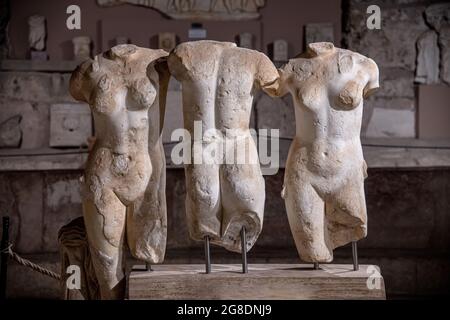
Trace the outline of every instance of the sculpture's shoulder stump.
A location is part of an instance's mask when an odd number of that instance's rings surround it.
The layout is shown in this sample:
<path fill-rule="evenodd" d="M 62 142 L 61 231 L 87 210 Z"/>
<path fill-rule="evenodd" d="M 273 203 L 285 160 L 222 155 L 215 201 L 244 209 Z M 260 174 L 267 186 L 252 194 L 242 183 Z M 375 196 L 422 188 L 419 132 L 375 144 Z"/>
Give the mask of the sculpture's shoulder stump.
<path fill-rule="evenodd" d="M 241 299 L 245 300 L 270 299 L 386 299 L 384 281 L 377 266 L 361 265 L 359 271 L 353 271 L 353 265 L 322 264 L 319 270 L 313 270 L 312 265 L 308 264 L 255 264 L 249 266 L 249 273 L 241 274 L 241 265 L 213 265 L 211 274 L 205 274 L 204 265 L 158 265 L 152 266 L 153 271 L 142 271 L 143 267 L 135 266 L 129 277 L 129 299 Z"/>

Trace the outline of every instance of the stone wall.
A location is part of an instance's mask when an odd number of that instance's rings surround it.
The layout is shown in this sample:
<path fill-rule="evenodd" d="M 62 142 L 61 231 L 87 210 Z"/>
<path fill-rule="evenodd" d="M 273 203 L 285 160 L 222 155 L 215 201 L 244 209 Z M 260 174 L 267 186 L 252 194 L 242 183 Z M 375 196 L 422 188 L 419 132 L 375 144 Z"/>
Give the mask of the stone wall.
<path fill-rule="evenodd" d="M 6 128 L 5 125 L 8 119 L 19 116 L 21 120 L 17 123 L 18 129 L 14 132 L 20 136 L 18 147 L 22 149 L 32 149 L 47 148 L 49 144 L 50 118 L 50 106 L 55 103 L 70 102 L 74 101 L 69 94 L 68 89 L 68 84 L 70 77 L 69 73 L 20 72 L 12 72 L 2 71 L 0 75 L 0 129 L 3 133 L 7 130 L 12 130 L 12 128 Z M 15 139 L 13 135 L 10 139 Z"/>
<path fill-rule="evenodd" d="M 448 293 L 450 278 L 450 202 L 448 191 L 450 187 L 450 169 L 424 171 L 408 170 L 370 170 L 366 185 L 369 228 L 368 237 L 359 242 L 360 263 L 380 265 L 389 298 L 420 296 L 435 296 Z M 80 171 L 68 173 L 56 172 L 20 174 L 14 173 L 0 173 L 0 213 L 8 212 L 12 219 L 11 239 L 17 252 L 59 273 L 59 261 L 57 243 L 57 232 L 60 227 L 82 213 L 77 179 L 81 175 Z M 277 175 L 266 177 L 266 187 L 267 197 L 263 231 L 255 246 L 249 253 L 249 263 L 295 263 L 299 262 L 288 224 L 283 200 L 280 195 L 284 173 L 282 169 Z M 203 263 L 203 245 L 189 239 L 185 223 L 184 199 L 185 195 L 184 170 L 172 168 L 167 175 L 168 235 L 166 263 Z M 58 282 L 11 262 L 8 279 L 8 297 L 59 298 Z M 212 263 L 239 263 L 240 255 L 212 246 Z M 347 246 L 336 250 L 335 262 L 351 263 L 351 248 Z M 139 263 L 130 259 L 128 265 Z"/>
<path fill-rule="evenodd" d="M 362 136 L 369 137 L 416 137 L 416 102 L 417 96 L 414 84 L 420 83 L 449 85 L 448 74 L 450 67 L 448 31 L 450 27 L 448 19 L 450 6 L 447 1 L 435 1 L 413 0 L 409 1 L 365 0 L 348 0 L 343 2 L 343 46 L 372 58 L 376 61 L 380 69 L 380 79 L 381 89 L 365 103 Z M 369 5 L 378 5 L 381 10 L 381 30 L 369 30 L 366 25 L 367 15 L 366 10 Z"/>

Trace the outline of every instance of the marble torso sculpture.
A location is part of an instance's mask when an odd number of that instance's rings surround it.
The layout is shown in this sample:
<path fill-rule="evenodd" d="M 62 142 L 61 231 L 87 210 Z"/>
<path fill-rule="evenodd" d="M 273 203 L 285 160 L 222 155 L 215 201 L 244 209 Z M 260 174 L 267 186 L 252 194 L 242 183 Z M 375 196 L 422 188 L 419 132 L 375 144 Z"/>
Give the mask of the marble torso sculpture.
<path fill-rule="evenodd" d="M 184 125 L 191 135 L 191 139 L 195 139 L 194 122 L 199 121 L 204 135 L 202 143 L 205 148 L 220 141 L 214 136 L 205 134 L 207 130 L 217 129 L 225 140 L 233 142 L 240 140 L 248 151 L 249 161 L 239 165 L 236 161 L 231 164 L 185 164 L 187 194 L 186 199 L 187 220 L 191 239 L 202 240 L 208 235 L 211 242 L 236 252 L 241 252 L 240 232 L 243 226 L 246 230 L 246 250 L 251 248 L 259 235 L 262 227 L 265 196 L 265 187 L 258 160 L 257 150 L 249 131 L 250 116 L 254 90 L 261 89 L 267 92 L 276 91 L 279 75 L 272 63 L 264 54 L 256 51 L 237 47 L 234 43 L 210 41 L 185 42 L 177 46 L 168 58 L 168 64 L 171 74 L 182 83 Z"/>
<path fill-rule="evenodd" d="M 306 53 L 290 60 L 281 71 L 282 85 L 279 94 L 290 92 L 294 99 L 296 122 L 296 135 L 291 145 L 286 166 L 283 195 L 285 199 L 289 222 L 300 257 L 307 262 L 330 262 L 333 258 L 333 249 L 367 236 L 367 217 L 363 183 L 367 173 L 360 140 L 360 135 L 363 107 L 363 100 L 378 88 L 378 68 L 374 61 L 359 54 L 334 47 L 332 43 L 321 42 L 308 45 Z"/>
<path fill-rule="evenodd" d="M 150 263 L 157 263 L 163 261 L 166 242 L 165 164 L 164 152 L 161 140 L 161 130 L 164 113 L 165 95 L 169 78 L 167 66 L 156 60 L 167 55 L 163 50 L 155 50 L 140 48 L 133 45 L 119 45 L 91 60 L 86 61 L 75 70 L 71 78 L 70 89 L 72 95 L 75 99 L 88 103 L 92 108 L 96 132 L 96 142 L 89 156 L 82 182 L 82 190 L 84 217 L 91 255 L 103 299 L 112 298 L 124 298 L 124 275 L 122 266 L 123 245 L 125 238 L 133 256 Z"/>

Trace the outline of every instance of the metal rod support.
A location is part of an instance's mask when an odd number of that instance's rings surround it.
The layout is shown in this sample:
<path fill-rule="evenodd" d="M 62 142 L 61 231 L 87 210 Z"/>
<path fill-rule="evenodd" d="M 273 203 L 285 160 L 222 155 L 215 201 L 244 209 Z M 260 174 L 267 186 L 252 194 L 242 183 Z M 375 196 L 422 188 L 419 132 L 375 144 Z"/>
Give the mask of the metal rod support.
<path fill-rule="evenodd" d="M 2 220 L 2 238 L 0 248 L 1 253 L 0 276 L 0 300 L 6 300 L 6 293 L 7 271 L 7 266 L 9 254 L 6 250 L 9 244 L 9 217 L 5 216 Z"/>
<path fill-rule="evenodd" d="M 146 262 L 146 271 L 152 272 L 153 270 L 150 263 Z"/>
<path fill-rule="evenodd" d="M 242 260 L 242 269 L 244 274 L 249 272 L 248 271 L 247 255 L 246 236 L 246 230 L 244 225 L 241 230 L 241 242 Z"/>
<path fill-rule="evenodd" d="M 210 241 L 209 236 L 205 236 L 204 241 L 205 260 L 205 273 L 207 274 L 211 273 L 211 267 L 210 248 Z"/>
<path fill-rule="evenodd" d="M 319 264 L 320 263 L 316 262 L 314 264 L 314 270 L 319 270 Z"/>
<path fill-rule="evenodd" d="M 358 242 L 354 241 L 352 243 L 352 249 L 353 263 L 353 267 L 354 271 L 358 271 L 359 269 L 358 256 L 357 247 L 357 243 Z"/>

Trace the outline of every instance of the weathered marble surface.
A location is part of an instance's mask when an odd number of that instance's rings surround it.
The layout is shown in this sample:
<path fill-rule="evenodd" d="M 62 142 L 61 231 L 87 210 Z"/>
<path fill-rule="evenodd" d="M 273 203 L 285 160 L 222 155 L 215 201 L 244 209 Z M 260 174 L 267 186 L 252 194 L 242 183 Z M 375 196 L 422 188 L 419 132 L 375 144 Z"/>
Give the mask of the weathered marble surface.
<path fill-rule="evenodd" d="M 123 249 L 125 238 L 131 252 L 136 258 L 152 263 L 160 263 L 164 257 L 166 242 L 165 159 L 161 138 L 161 129 L 164 117 L 165 94 L 169 77 L 165 61 L 158 59 L 167 55 L 163 50 L 155 50 L 140 48 L 133 45 L 118 45 L 105 53 L 83 63 L 72 74 L 70 90 L 73 97 L 90 105 L 93 111 L 96 131 L 96 142 L 90 154 L 82 181 L 82 193 L 84 217 L 93 263 L 100 286 L 101 298 L 106 299 L 123 298 L 125 286 L 123 265 Z"/>
<path fill-rule="evenodd" d="M 188 19 L 193 20 L 197 19 L 210 20 L 235 20 L 256 19 L 260 16 L 258 9 L 265 5 L 265 0 L 248 0 L 244 1 L 240 0 L 97 0 L 97 4 L 101 6 L 112 6 L 126 3 L 155 9 L 165 14 L 174 19 Z"/>
<path fill-rule="evenodd" d="M 45 49 L 46 43 L 45 44 L 46 38 L 46 20 L 44 16 L 34 15 L 29 17 L 28 21 L 29 27 L 29 37 L 28 39 L 29 43 L 29 47 L 34 50 L 41 51 Z"/>
<path fill-rule="evenodd" d="M 290 225 L 299 254 L 303 261 L 314 262 L 329 262 L 333 260 L 333 249 L 365 237 L 367 233 L 367 217 L 363 183 L 367 173 L 359 135 L 361 128 L 363 100 L 378 88 L 378 68 L 374 61 L 359 54 L 334 47 L 332 43 L 322 42 L 308 45 L 306 52 L 288 62 L 281 71 L 282 79 L 279 94 L 291 93 L 294 99 L 296 120 L 296 135 L 292 143 L 287 160 L 283 192 Z"/>
<path fill-rule="evenodd" d="M 190 164 L 185 164 L 187 191 L 186 204 L 187 218 L 190 234 L 193 239 L 200 240 L 209 235 L 212 243 L 222 246 L 232 251 L 241 252 L 240 232 L 243 226 L 247 231 L 247 249 L 251 248 L 261 232 L 263 221 L 265 194 L 264 180 L 261 173 L 256 146 L 249 132 L 249 123 L 254 90 L 261 89 L 269 93 L 275 92 L 278 84 L 279 73 L 266 55 L 256 51 L 237 47 L 234 43 L 210 41 L 198 41 L 179 44 L 167 59 L 171 74 L 182 83 L 184 126 L 191 136 L 191 146 L 192 150 Z M 228 145 L 247 149 L 246 161 L 240 163 L 237 156 L 232 158 L 226 165 L 222 160 L 231 153 Z M 194 145 L 200 143 L 205 148 L 217 149 L 219 161 L 206 162 L 206 152 L 198 155 Z M 199 124 L 202 131 L 201 136 L 195 136 L 195 121 Z M 200 158 L 204 163 L 194 163 L 196 158 Z"/>

